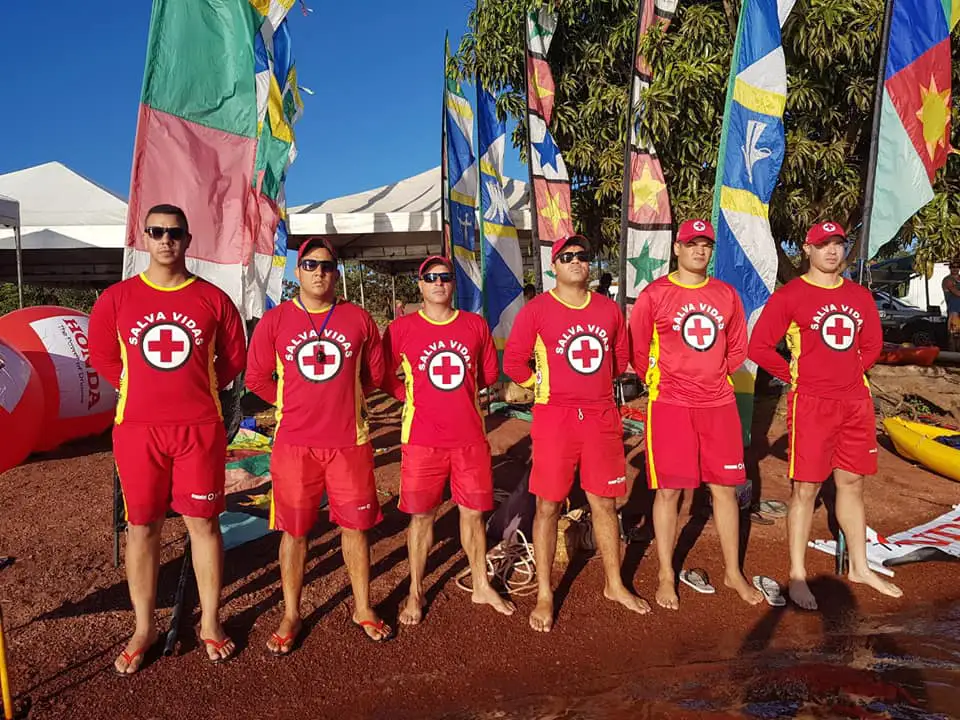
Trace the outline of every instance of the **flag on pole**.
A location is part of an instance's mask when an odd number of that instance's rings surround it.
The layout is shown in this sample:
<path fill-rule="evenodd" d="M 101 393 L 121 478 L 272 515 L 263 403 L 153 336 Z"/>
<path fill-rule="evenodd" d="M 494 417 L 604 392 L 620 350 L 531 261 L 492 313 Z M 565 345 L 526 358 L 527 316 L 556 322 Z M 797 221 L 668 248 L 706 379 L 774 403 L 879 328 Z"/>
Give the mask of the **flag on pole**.
<path fill-rule="evenodd" d="M 446 157 L 448 192 L 448 216 L 452 252 L 456 276 L 456 304 L 458 308 L 472 312 L 482 313 L 481 274 L 476 258 L 476 212 L 477 170 L 473 149 L 473 134 L 474 114 L 469 102 L 463 93 L 460 83 L 453 74 L 448 61 L 446 68 L 445 108 Z M 447 57 L 449 60 L 449 45 L 447 45 Z"/>
<path fill-rule="evenodd" d="M 550 268 L 550 247 L 555 240 L 574 234 L 571 206 L 571 196 L 568 172 L 561 154 L 549 130 L 553 114 L 555 95 L 555 85 L 547 56 L 557 25 L 557 14 L 544 6 L 528 13 L 526 21 L 526 72 L 528 123 L 528 161 L 531 178 L 534 238 L 539 247 L 537 259 L 541 275 L 542 291 L 550 290 L 556 283 Z"/>
<path fill-rule="evenodd" d="M 639 0 L 638 17 L 629 107 L 628 112 L 628 139 L 625 156 L 620 257 L 620 304 L 625 309 L 635 301 L 638 294 L 649 283 L 668 272 L 672 243 L 672 219 L 669 195 L 663 172 L 652 140 L 643 136 L 641 129 L 642 106 L 641 95 L 649 86 L 652 80 L 652 70 L 640 50 L 640 42 L 650 28 L 658 24 L 665 32 L 673 17 L 678 0 Z"/>
<path fill-rule="evenodd" d="M 960 3 L 956 0 L 886 0 L 893 3 L 887 54 L 881 61 L 885 63 L 883 86 L 876 89 L 882 93 L 879 132 L 874 144 L 876 167 L 873 185 L 866 191 L 872 195 L 872 209 L 869 220 L 867 259 L 873 258 L 882 246 L 894 238 L 908 219 L 934 198 L 933 184 L 937 170 L 945 165 L 950 148 L 952 72 L 950 33 L 960 17 Z"/>
<path fill-rule="evenodd" d="M 785 60 L 781 39 L 781 29 L 796 0 L 743 0 L 729 80 L 719 153 L 713 209 L 713 222 L 717 233 L 714 274 L 737 289 L 744 306 L 750 333 L 775 286 L 778 258 L 769 220 L 769 201 L 777 182 L 785 151 L 785 132 L 782 118 L 786 100 L 787 80 Z M 753 410 L 753 397 L 757 366 L 748 360 L 734 375 L 733 380 L 739 407 L 745 444 L 749 444 Z"/>
<path fill-rule="evenodd" d="M 497 349 L 502 352 L 516 316 L 523 305 L 522 260 L 517 231 L 511 218 L 505 193 L 503 173 L 506 136 L 505 122 L 498 119 L 496 111 L 496 99 L 477 81 L 478 143 L 480 178 L 480 206 L 483 259 L 483 293 L 485 314 Z"/>
<path fill-rule="evenodd" d="M 294 157 L 292 124 L 303 108 L 297 90 L 287 29 L 282 26 L 291 0 L 254 0 L 233 2 L 153 0 L 152 12 L 134 152 L 124 258 L 124 278 L 145 270 L 149 260 L 141 235 L 145 212 L 155 204 L 170 203 L 182 207 L 187 216 L 193 240 L 187 254 L 188 268 L 226 291 L 246 319 L 262 316 L 270 288 L 278 300 L 284 260 L 278 259 L 279 243 L 285 244 L 285 229 L 278 231 L 285 210 L 282 192 L 286 169 Z"/>

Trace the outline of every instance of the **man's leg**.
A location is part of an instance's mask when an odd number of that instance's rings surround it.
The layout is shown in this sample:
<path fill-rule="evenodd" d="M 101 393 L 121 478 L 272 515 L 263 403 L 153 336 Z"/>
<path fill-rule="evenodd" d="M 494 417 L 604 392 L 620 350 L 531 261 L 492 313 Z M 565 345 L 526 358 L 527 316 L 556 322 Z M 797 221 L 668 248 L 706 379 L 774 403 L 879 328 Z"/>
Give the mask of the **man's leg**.
<path fill-rule="evenodd" d="M 280 624 L 267 643 L 268 650 L 273 653 L 283 655 L 289 652 L 302 626 L 300 608 L 308 542 L 307 536 L 296 536 L 284 531 L 279 550 L 279 558 L 284 606 L 284 614 Z"/>
<path fill-rule="evenodd" d="M 764 601 L 762 594 L 747 581 L 739 567 L 739 524 L 740 512 L 736 494 L 736 487 L 716 484 L 709 484 L 713 502 L 713 515 L 719 537 L 724 564 L 724 582 L 726 586 L 736 591 L 744 601 L 751 605 L 756 605 Z"/>
<path fill-rule="evenodd" d="M 551 574 L 555 558 L 558 528 L 561 504 L 536 497 L 536 510 L 533 525 L 533 539 L 535 562 L 537 570 L 538 591 L 535 609 L 531 613 L 529 621 L 532 628 L 540 632 L 548 632 L 552 629 L 554 618 L 553 590 L 551 583 Z"/>
<path fill-rule="evenodd" d="M 218 517 L 210 518 L 183 517 L 190 536 L 193 564 L 201 609 L 201 622 L 200 637 L 204 642 L 206 651 L 211 661 L 222 660 L 231 656 L 235 650 L 235 645 L 225 633 L 221 624 L 219 616 L 222 582 L 223 558 L 223 544 Z"/>
<path fill-rule="evenodd" d="M 368 539 L 365 531 L 346 528 L 341 528 L 341 541 L 344 560 L 347 568 L 355 603 L 353 622 L 361 625 L 369 637 L 376 641 L 386 640 L 393 631 L 377 616 L 370 603 L 369 593 L 370 585 L 370 555 Z M 362 625 L 363 623 L 373 623 L 378 626 Z"/>
<path fill-rule="evenodd" d="M 673 560 L 677 538 L 679 503 L 682 491 L 673 489 L 658 489 L 655 493 L 653 508 L 653 521 L 656 547 L 659 564 L 658 579 L 658 587 L 655 597 L 657 604 L 666 609 L 677 610 L 679 606 L 679 600 L 676 590 L 676 579 L 673 566 Z"/>
<path fill-rule="evenodd" d="M 460 528 L 461 542 L 469 561 L 472 578 L 472 602 L 476 604 L 486 604 L 492 606 L 497 612 L 507 615 L 512 615 L 516 608 L 512 603 L 504 599 L 490 583 L 487 575 L 486 556 L 486 534 L 481 511 L 466 508 L 461 506 L 459 510 L 460 514 Z"/>
<path fill-rule="evenodd" d="M 629 591 L 623 582 L 621 574 L 620 534 L 616 510 L 616 499 L 612 497 L 602 497 L 586 492 L 590 508 L 596 545 L 601 555 L 605 576 L 604 597 L 620 604 L 634 612 L 644 614 L 650 611 L 649 604 Z"/>
<path fill-rule="evenodd" d="M 789 595 L 791 600 L 801 608 L 811 610 L 817 610 L 817 603 L 806 581 L 805 554 L 810 535 L 816 498 L 820 487 L 819 483 L 804 482 L 793 480 L 792 485 L 792 493 L 787 518 L 790 563 L 789 578 Z"/>
<path fill-rule="evenodd" d="M 863 477 L 840 469 L 835 469 L 834 474 L 837 489 L 836 508 L 837 519 L 845 535 L 848 549 L 850 563 L 848 577 L 852 582 L 866 584 L 885 595 L 893 597 L 901 597 L 903 593 L 899 587 L 882 578 L 868 567 L 866 552 L 866 528 L 863 498 Z"/>
<path fill-rule="evenodd" d="M 428 555 L 434 540 L 434 525 L 436 510 L 426 513 L 412 514 L 408 528 L 407 545 L 410 570 L 410 591 L 404 607 L 399 616 L 399 621 L 405 625 L 415 625 L 421 622 L 425 604 L 423 583 Z"/>
<path fill-rule="evenodd" d="M 115 661 L 115 668 L 119 672 L 132 674 L 138 670 L 144 659 L 144 653 L 156 640 L 158 634 L 154 615 L 156 600 L 161 531 L 164 518 L 146 525 L 128 525 L 125 561 L 129 593 L 135 616 L 135 630 L 124 651 Z"/>

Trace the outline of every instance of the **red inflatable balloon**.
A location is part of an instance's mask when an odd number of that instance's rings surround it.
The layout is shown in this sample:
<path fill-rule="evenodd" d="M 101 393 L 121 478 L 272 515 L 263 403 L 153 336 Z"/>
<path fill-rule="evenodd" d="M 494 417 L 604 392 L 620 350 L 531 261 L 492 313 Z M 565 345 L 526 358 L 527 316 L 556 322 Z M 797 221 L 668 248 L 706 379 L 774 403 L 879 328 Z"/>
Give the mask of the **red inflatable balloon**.
<path fill-rule="evenodd" d="M 28 457 L 34 448 L 43 424 L 44 412 L 44 394 L 39 375 L 28 360 L 14 348 L 0 340 L 0 473 L 16 466 Z"/>
<path fill-rule="evenodd" d="M 36 370 L 43 388 L 45 406 L 42 433 L 33 451 L 51 450 L 68 441 L 101 433 L 112 425 L 117 393 L 89 364 L 87 333 L 89 316 L 77 310 L 55 306 L 40 306 L 18 310 L 0 317 L 0 339 L 20 351 Z"/>

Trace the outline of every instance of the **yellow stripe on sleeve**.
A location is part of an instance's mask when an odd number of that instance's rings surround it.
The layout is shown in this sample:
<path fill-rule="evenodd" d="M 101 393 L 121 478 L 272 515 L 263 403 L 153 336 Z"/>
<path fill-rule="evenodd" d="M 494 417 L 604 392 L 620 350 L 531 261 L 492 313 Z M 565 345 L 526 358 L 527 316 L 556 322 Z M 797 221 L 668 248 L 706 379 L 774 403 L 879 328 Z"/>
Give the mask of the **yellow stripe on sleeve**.
<path fill-rule="evenodd" d="M 126 346 L 121 338 L 118 335 L 122 365 L 122 369 L 118 391 L 118 395 L 115 418 L 115 424 L 119 424 L 123 422 L 128 393 L 129 375 L 129 367 Z"/>
<path fill-rule="evenodd" d="M 414 387 L 413 374 L 412 367 L 406 355 L 401 352 L 401 367 L 404 374 L 405 396 L 405 401 L 402 410 L 401 440 L 402 445 L 408 443 L 413 420 L 415 412 Z"/>
<path fill-rule="evenodd" d="M 547 348 L 539 333 L 536 338 L 534 352 L 537 370 L 534 378 L 536 383 L 535 388 L 535 404 L 545 404 L 549 401 L 550 393 L 550 377 Z"/>

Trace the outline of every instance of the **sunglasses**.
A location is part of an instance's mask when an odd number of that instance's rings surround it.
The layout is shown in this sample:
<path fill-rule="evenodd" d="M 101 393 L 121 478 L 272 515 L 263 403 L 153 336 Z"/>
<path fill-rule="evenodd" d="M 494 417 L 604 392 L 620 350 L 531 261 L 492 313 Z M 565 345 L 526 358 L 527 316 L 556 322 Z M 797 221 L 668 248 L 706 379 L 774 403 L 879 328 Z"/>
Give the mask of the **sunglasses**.
<path fill-rule="evenodd" d="M 145 232 L 152 240 L 160 240 L 165 234 L 173 241 L 181 240 L 185 237 L 186 231 L 180 227 L 149 226 L 145 228 Z"/>
<path fill-rule="evenodd" d="M 449 283 L 453 281 L 453 274 L 449 272 L 440 272 L 438 273 L 435 272 L 431 273 L 425 273 L 422 277 L 422 279 L 425 283 L 432 284 L 438 280 L 443 283 Z"/>
<path fill-rule="evenodd" d="M 562 264 L 569 264 L 575 259 L 584 263 L 589 263 L 591 259 L 590 253 L 586 251 L 568 251 L 558 254 L 557 259 Z"/>
<path fill-rule="evenodd" d="M 302 270 L 309 272 L 313 272 L 319 269 L 325 273 L 331 273 L 337 270 L 337 262 L 330 260 L 304 259 L 300 261 L 299 266 Z"/>

